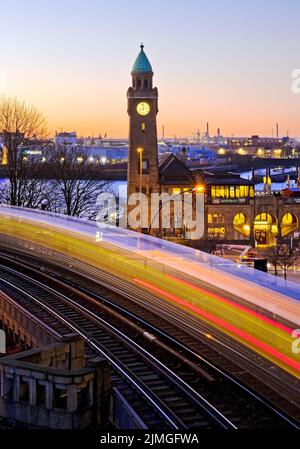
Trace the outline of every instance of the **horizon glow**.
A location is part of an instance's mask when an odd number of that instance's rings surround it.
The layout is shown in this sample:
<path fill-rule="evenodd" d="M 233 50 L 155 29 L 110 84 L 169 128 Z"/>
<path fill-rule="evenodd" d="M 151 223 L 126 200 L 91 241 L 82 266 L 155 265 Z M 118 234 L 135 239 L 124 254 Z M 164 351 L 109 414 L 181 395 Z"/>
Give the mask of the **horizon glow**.
<path fill-rule="evenodd" d="M 1 39 L 2 45 L 0 94 L 16 97 L 33 105 L 47 116 L 50 131 L 77 131 L 78 135 L 105 135 L 109 137 L 128 137 L 128 125 L 126 92 L 131 83 L 131 69 L 142 41 L 154 71 L 154 84 L 159 91 L 158 137 L 164 124 L 166 136 L 191 136 L 199 130 L 203 133 L 209 121 L 212 136 L 219 126 L 223 135 L 271 135 L 278 121 L 281 135 L 300 136 L 300 125 L 298 119 L 300 96 L 291 91 L 292 72 L 300 68 L 300 59 L 298 45 L 300 34 L 298 23 L 300 4 L 297 0 L 271 0 L 244 2 L 236 0 L 213 0 L 209 3 L 204 0 L 189 0 L 179 4 L 169 0 L 153 0 L 150 9 L 136 0 L 113 0 L 109 2 L 102 0 L 65 0 L 61 3 L 57 0 L 27 0 L 26 5 L 20 0 L 15 0 L 1 4 Z"/>

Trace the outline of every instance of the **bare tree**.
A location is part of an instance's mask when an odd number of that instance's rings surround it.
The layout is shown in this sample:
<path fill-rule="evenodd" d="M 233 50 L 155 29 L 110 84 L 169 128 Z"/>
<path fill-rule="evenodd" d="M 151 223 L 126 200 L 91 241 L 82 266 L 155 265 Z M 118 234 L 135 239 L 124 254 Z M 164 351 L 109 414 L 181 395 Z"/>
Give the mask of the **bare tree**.
<path fill-rule="evenodd" d="M 0 124 L 1 142 L 7 154 L 6 176 L 9 182 L 4 186 L 2 193 L 3 200 L 9 204 L 19 206 L 38 207 L 42 186 L 40 181 L 35 177 L 38 172 L 40 175 L 40 167 L 34 167 L 35 162 L 33 158 L 26 158 L 24 154 L 25 149 L 31 148 L 37 145 L 38 139 L 45 135 L 45 125 L 46 121 L 43 115 L 32 106 L 28 106 L 24 103 L 14 99 L 3 97 L 0 100 Z"/>
<path fill-rule="evenodd" d="M 263 251 L 262 255 L 273 265 L 275 274 L 277 277 L 278 273 L 278 268 L 280 265 L 280 257 L 281 245 L 276 244 L 275 246 L 270 247 Z"/>
<path fill-rule="evenodd" d="M 209 239 L 201 240 L 193 240 L 191 241 L 191 245 L 194 249 L 198 249 L 207 253 L 210 254 L 214 255 L 215 252 L 218 247 L 219 242 L 217 239 L 213 238 Z"/>
<path fill-rule="evenodd" d="M 104 179 L 104 173 L 95 168 L 90 160 L 90 156 L 87 150 L 75 147 L 68 148 L 65 144 L 56 148 L 52 149 L 48 157 L 50 162 L 50 169 L 54 176 L 50 183 L 47 204 L 44 208 L 57 212 L 76 217 L 95 218 L 97 213 L 96 208 L 96 199 L 99 194 L 109 190 L 110 183 Z"/>
<path fill-rule="evenodd" d="M 297 250 L 286 244 L 283 244 L 279 245 L 279 263 L 282 269 L 284 274 L 284 278 L 287 279 L 287 274 L 289 267 L 293 265 L 296 259 L 297 255 Z"/>

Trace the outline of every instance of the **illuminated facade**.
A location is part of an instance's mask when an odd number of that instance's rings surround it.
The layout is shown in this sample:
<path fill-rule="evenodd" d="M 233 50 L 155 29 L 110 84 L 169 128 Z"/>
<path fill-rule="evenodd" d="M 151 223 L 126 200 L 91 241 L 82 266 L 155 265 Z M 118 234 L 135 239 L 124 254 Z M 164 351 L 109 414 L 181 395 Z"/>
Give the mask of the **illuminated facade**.
<path fill-rule="evenodd" d="M 242 178 L 237 174 L 230 173 L 216 174 L 201 174 L 196 175 L 196 183 L 202 183 L 205 187 L 205 239 L 215 240 L 221 242 L 249 244 L 263 247 L 275 245 L 278 240 L 290 241 L 291 237 L 295 241 L 299 241 L 300 230 L 299 226 L 300 220 L 300 188 L 285 189 L 279 194 L 275 195 L 271 193 L 255 193 L 255 188 L 253 182 Z"/>
<path fill-rule="evenodd" d="M 205 238 L 222 241 L 235 241 L 246 240 L 250 241 L 251 237 L 251 225 L 253 218 L 254 203 L 255 191 L 253 182 L 242 178 L 237 174 L 232 173 L 212 174 L 200 174 L 195 178 L 205 186 L 205 215 L 206 227 Z"/>
<path fill-rule="evenodd" d="M 128 199 L 131 194 L 142 192 L 150 198 L 151 193 L 169 194 L 184 198 L 185 192 L 192 192 L 202 185 L 205 198 L 204 215 L 205 230 L 203 239 L 263 246 L 274 245 L 278 239 L 297 238 L 298 226 L 300 218 L 300 195 L 296 198 L 297 192 L 284 193 L 278 197 L 268 193 L 261 195 L 255 194 L 254 182 L 240 177 L 237 173 L 207 173 L 199 169 L 194 170 L 186 166 L 186 153 L 179 156 L 166 152 L 158 155 L 156 118 L 158 111 L 158 91 L 153 86 L 153 73 L 151 65 L 141 44 L 141 49 L 132 69 L 132 85 L 127 91 L 129 122 L 128 181 Z M 252 135 L 252 138 L 233 138 L 227 143 L 238 151 L 242 147 L 247 149 L 264 148 L 264 152 L 283 148 L 284 139 L 261 138 Z M 163 231 L 160 227 L 155 231 L 151 227 L 151 233 L 169 236 L 185 236 L 185 217 L 177 222 L 174 216 L 174 201 L 170 201 L 170 227 Z M 140 231 L 149 233 L 149 228 L 145 228 L 141 225 Z M 150 218 L 151 201 L 148 205 L 148 223 Z M 129 213 L 132 206 L 128 205 Z"/>

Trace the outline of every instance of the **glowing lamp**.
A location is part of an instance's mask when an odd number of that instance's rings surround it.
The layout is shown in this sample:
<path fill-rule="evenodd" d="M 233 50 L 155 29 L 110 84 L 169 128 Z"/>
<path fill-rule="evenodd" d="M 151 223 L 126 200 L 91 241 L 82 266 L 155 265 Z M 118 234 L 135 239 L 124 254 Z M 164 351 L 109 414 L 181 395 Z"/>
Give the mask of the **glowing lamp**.
<path fill-rule="evenodd" d="M 196 192 L 199 193 L 203 193 L 205 190 L 205 186 L 203 185 L 197 185 L 195 189 Z"/>

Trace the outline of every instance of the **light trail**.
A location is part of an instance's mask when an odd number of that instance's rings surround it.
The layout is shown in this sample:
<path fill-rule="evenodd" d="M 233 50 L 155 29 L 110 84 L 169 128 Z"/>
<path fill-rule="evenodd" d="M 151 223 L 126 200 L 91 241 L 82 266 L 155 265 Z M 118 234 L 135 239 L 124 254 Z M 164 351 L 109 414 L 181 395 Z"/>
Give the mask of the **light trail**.
<path fill-rule="evenodd" d="M 189 288 L 197 291 L 205 295 L 209 295 L 211 297 L 215 299 L 231 306 L 257 318 L 282 330 L 290 336 L 294 329 L 293 329 L 282 324 L 274 320 L 256 312 L 251 309 L 244 306 L 210 291 L 204 289 L 191 283 L 174 276 L 170 275 L 165 275 L 170 279 L 180 284 Z"/>
<path fill-rule="evenodd" d="M 291 359 L 272 347 L 257 339 L 245 332 L 218 317 L 199 308 L 178 297 L 148 283 L 140 279 L 134 278 L 133 281 L 137 284 L 167 298 L 176 303 L 193 312 L 214 324 L 221 329 L 229 331 L 230 334 L 233 334 L 241 338 L 245 341 L 273 357 L 281 361 L 285 364 L 289 366 L 294 370 L 300 373 L 300 364 L 292 359 Z"/>
<path fill-rule="evenodd" d="M 83 220 L 36 211 L 13 208 L 0 207 L 0 233 L 26 241 L 31 251 L 31 244 L 37 244 L 45 248 L 59 252 L 131 282 L 135 278 L 156 289 L 156 294 L 162 298 L 158 305 L 163 311 L 167 301 L 175 298 L 184 302 L 175 304 L 200 317 L 200 309 L 203 318 L 260 354 L 268 358 L 295 376 L 299 377 L 299 360 L 297 354 L 292 353 L 292 328 L 279 322 L 285 320 L 295 324 L 295 328 L 300 327 L 300 290 L 298 285 L 295 289 L 293 298 L 288 295 L 295 284 L 287 282 L 286 296 L 282 288 L 275 289 L 267 288 L 270 282 L 279 282 L 274 276 L 249 270 L 251 275 L 249 279 L 233 273 L 233 267 L 224 260 L 211 264 L 210 256 L 178 245 L 148 236 L 142 236 L 132 231 L 106 226 L 102 232 L 103 240 L 97 242 L 96 235 L 97 227 L 95 223 Z M 209 287 L 197 286 L 195 282 L 201 282 L 205 285 L 212 286 L 216 292 L 210 291 Z M 273 318 L 264 315 L 258 308 L 273 313 Z M 225 295 L 234 295 L 230 300 Z M 260 285 L 263 279 L 266 285 Z M 207 318 L 214 318 L 213 322 Z"/>

